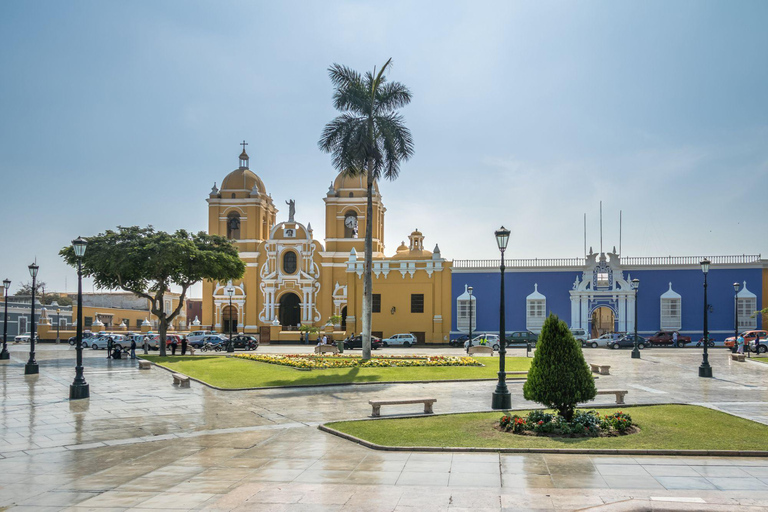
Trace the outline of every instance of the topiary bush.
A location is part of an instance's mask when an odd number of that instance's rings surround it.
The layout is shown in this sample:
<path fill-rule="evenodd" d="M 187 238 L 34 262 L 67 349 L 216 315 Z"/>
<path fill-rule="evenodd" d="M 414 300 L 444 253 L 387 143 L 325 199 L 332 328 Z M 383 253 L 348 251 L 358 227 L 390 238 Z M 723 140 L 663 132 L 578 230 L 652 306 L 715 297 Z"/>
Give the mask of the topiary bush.
<path fill-rule="evenodd" d="M 543 325 L 536 351 L 523 388 L 525 398 L 542 404 L 546 407 L 557 410 L 559 415 L 564 417 L 567 421 L 571 421 L 577 404 L 592 400 L 597 393 L 591 371 L 585 360 L 579 343 L 573 337 L 566 323 L 551 312 Z"/>

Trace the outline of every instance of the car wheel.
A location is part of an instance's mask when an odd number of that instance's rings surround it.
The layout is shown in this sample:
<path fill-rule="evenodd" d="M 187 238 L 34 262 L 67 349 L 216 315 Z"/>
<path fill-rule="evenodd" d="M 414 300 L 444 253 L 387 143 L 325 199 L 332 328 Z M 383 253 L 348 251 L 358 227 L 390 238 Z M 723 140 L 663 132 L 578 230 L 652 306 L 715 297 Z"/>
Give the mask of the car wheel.
<path fill-rule="evenodd" d="M 410 347 L 411 345 L 411 343 L 407 341 L 405 343 L 404 341 L 404 346 L 406 347 Z"/>
<path fill-rule="evenodd" d="M 768 351 L 768 346 L 766 346 L 761 344 L 758 349 L 758 353 L 764 353 Z"/>
<path fill-rule="evenodd" d="M 645 348 L 645 344 L 643 343 L 638 343 L 638 348 L 642 350 L 643 349 Z"/>
<path fill-rule="evenodd" d="M 114 348 L 115 348 L 119 351 L 122 351 L 122 346 L 118 344 L 119 345 L 115 345 Z"/>
<path fill-rule="evenodd" d="M 389 346 L 387 342 L 383 342 L 383 347 L 387 347 Z"/>
<path fill-rule="evenodd" d="M 621 346 L 617 343 L 614 343 L 612 346 L 613 349 L 619 349 L 620 347 Z"/>
<path fill-rule="evenodd" d="M 99 348 L 97 344 L 93 344 L 92 347 L 93 350 L 97 350 Z"/>
<path fill-rule="evenodd" d="M 492 348 L 493 348 L 494 351 L 498 352 L 500 349 L 500 345 L 498 344 L 494 344 Z"/>
<path fill-rule="evenodd" d="M 592 348 L 597 348 L 598 346 L 597 342 L 592 342 L 591 345 Z"/>

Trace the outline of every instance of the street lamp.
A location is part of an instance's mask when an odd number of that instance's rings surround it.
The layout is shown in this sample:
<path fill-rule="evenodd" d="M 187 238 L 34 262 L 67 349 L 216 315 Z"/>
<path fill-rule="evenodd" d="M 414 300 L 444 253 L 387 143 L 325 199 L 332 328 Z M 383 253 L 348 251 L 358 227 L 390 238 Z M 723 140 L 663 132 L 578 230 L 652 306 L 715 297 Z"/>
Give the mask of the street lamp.
<path fill-rule="evenodd" d="M 469 286 L 467 290 L 469 295 L 469 329 L 467 349 L 467 354 L 469 351 L 469 349 L 472 345 L 472 301 L 473 287 Z"/>
<path fill-rule="evenodd" d="M 226 288 L 226 292 L 229 297 L 228 322 L 229 339 L 226 352 L 230 353 L 234 352 L 234 347 L 232 341 L 232 318 L 231 320 L 232 312 L 232 297 L 234 294 L 234 287 L 231 285 Z"/>
<path fill-rule="evenodd" d="M 29 359 L 25 366 L 25 375 L 35 374 L 39 374 L 39 367 L 35 359 L 35 340 L 36 334 L 35 309 L 36 276 L 38 275 L 39 266 L 34 263 L 28 266 L 29 271 L 32 278 L 31 322 L 30 345 L 30 354 Z"/>
<path fill-rule="evenodd" d="M 57 315 L 57 333 L 56 344 L 60 344 L 60 315 L 61 309 L 59 308 L 58 307 L 56 311 Z"/>
<path fill-rule="evenodd" d="M 511 395 L 507 387 L 505 380 L 505 361 L 506 351 L 505 318 L 504 267 L 504 254 L 509 240 L 510 232 L 502 226 L 499 230 L 495 231 L 496 241 L 501 254 L 500 269 L 501 280 L 500 283 L 500 320 L 499 335 L 500 341 L 498 383 L 496 389 L 492 396 L 492 409 L 511 409 Z"/>
<path fill-rule="evenodd" d="M 634 291 L 635 298 L 634 311 L 634 347 L 630 358 L 637 359 L 641 358 L 640 352 L 638 348 L 638 309 L 637 296 L 640 283 L 640 279 L 633 279 L 631 282 L 631 287 Z"/>
<path fill-rule="evenodd" d="M 707 276 L 711 262 L 706 258 L 700 262 L 700 263 L 704 277 L 704 305 L 703 334 L 704 342 L 703 359 L 699 369 L 699 377 L 712 378 L 712 369 L 708 361 L 708 346 L 709 342 L 708 323 L 707 283 Z"/>
<path fill-rule="evenodd" d="M 83 374 L 82 348 L 82 326 L 83 322 L 82 303 L 82 261 L 87 245 L 87 241 L 79 237 L 71 242 L 72 244 L 78 264 L 78 289 L 77 304 L 76 353 L 76 375 L 74 380 L 70 387 L 70 400 L 89 398 L 89 385 L 86 381 Z"/>
<path fill-rule="evenodd" d="M 4 323 L 3 342 L 2 351 L 0 351 L 0 360 L 9 360 L 10 355 L 7 349 L 7 334 L 8 312 L 8 291 L 12 282 L 6 278 L 3 282 L 5 300 L 4 303 Z"/>

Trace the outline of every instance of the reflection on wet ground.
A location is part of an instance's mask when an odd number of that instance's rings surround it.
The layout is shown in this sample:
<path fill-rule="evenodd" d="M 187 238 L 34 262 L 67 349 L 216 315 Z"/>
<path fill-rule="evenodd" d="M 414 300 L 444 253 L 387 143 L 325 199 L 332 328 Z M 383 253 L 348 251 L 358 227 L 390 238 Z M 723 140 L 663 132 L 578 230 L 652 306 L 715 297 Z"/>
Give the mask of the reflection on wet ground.
<path fill-rule="evenodd" d="M 437 398 L 436 412 L 488 410 L 494 382 L 338 386 L 304 390 L 218 391 L 194 383 L 188 390 L 172 386 L 170 374 L 162 370 L 138 371 L 135 360 L 106 360 L 104 351 L 86 351 L 86 377 L 91 387 L 91 399 L 69 402 L 68 387 L 74 377 L 74 351 L 66 346 L 39 346 L 40 375 L 23 376 L 27 345 L 12 346 L 12 361 L 0 365 L 3 395 L 0 440 L 0 506 L 37 510 L 301 510 L 569 510 L 629 499 L 673 498 L 736 506 L 768 507 L 768 458 L 624 457 L 553 454 L 501 454 L 386 452 L 370 450 L 318 431 L 315 426 L 326 421 L 366 417 L 371 412 L 367 402 L 372 396 L 405 397 L 428 394 Z M 767 387 L 763 385 L 768 365 L 730 362 L 725 352 L 715 351 L 711 358 L 716 379 L 698 379 L 699 353 L 692 350 L 644 350 L 642 361 L 631 360 L 628 351 L 586 350 L 587 360 L 612 365 L 611 375 L 599 378 L 598 388 L 628 388 L 627 403 L 699 403 L 768 424 Z M 518 384 L 511 384 L 514 407 L 528 407 Z M 262 347 L 261 351 L 286 351 L 285 347 Z M 611 397 L 601 396 L 596 403 L 611 403 Z M 391 407 L 391 414 L 410 411 Z"/>

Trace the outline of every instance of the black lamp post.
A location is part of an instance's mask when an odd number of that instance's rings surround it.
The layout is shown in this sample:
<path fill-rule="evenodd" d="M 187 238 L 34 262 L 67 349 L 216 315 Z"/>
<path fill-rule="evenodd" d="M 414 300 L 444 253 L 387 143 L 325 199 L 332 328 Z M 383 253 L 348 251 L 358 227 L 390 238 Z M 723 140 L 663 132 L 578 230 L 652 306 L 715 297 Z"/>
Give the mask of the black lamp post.
<path fill-rule="evenodd" d="M 0 351 L 0 360 L 7 360 L 11 357 L 7 349 L 7 334 L 8 312 L 8 291 L 12 282 L 6 278 L 3 282 L 5 300 L 4 303 L 4 321 L 3 338 L 3 342 L 2 351 Z"/>
<path fill-rule="evenodd" d="M 469 296 L 469 330 L 467 346 L 467 354 L 469 349 L 472 345 L 472 311 L 473 313 L 472 306 L 472 301 L 473 287 L 469 286 L 467 289 Z"/>
<path fill-rule="evenodd" d="M 504 253 L 507 247 L 510 231 L 506 229 L 502 226 L 495 234 L 498 246 L 501 253 L 500 274 L 501 274 L 500 289 L 500 319 L 499 336 L 500 340 L 499 361 L 498 383 L 492 397 L 492 409 L 507 409 L 511 408 L 511 395 L 508 389 L 505 381 L 506 377 L 505 372 L 506 341 L 505 330 L 505 303 L 504 280 Z"/>
<path fill-rule="evenodd" d="M 57 311 L 57 333 L 56 344 L 60 344 L 60 315 L 61 309 L 57 307 L 56 313 Z"/>
<path fill-rule="evenodd" d="M 25 375 L 38 374 L 39 372 L 39 367 L 35 359 L 35 343 L 36 333 L 35 310 L 36 277 L 39 269 L 39 266 L 34 263 L 28 266 L 30 274 L 32 278 L 31 321 L 30 346 L 30 354 L 29 359 L 25 366 Z"/>
<path fill-rule="evenodd" d="M 79 237 L 71 242 L 78 262 L 78 283 L 76 343 L 76 375 L 74 380 L 70 387 L 70 400 L 89 398 L 89 385 L 84 378 L 83 371 L 82 352 L 83 348 L 82 337 L 82 325 L 83 321 L 82 306 L 82 261 L 87 245 L 87 241 Z"/>
<path fill-rule="evenodd" d="M 631 286 L 634 291 L 635 298 L 634 303 L 634 346 L 631 356 L 631 358 L 635 359 L 640 359 L 641 357 L 640 352 L 638 348 L 638 309 L 637 296 L 640 283 L 640 279 L 633 279 L 631 282 Z"/>
<path fill-rule="evenodd" d="M 234 348 L 232 340 L 232 318 L 231 320 L 232 312 L 232 297 L 234 293 L 234 287 L 231 285 L 226 288 L 226 292 L 229 297 L 228 324 L 229 338 L 226 352 L 230 353 L 234 352 Z"/>
<path fill-rule="evenodd" d="M 739 283 L 735 282 L 733 284 L 735 294 L 734 297 L 734 342 L 732 352 L 736 352 L 737 348 L 738 328 L 738 299 Z"/>
<path fill-rule="evenodd" d="M 712 369 L 708 361 L 708 346 L 709 342 L 708 323 L 708 313 L 707 290 L 707 276 L 711 262 L 706 258 L 700 262 L 700 263 L 704 277 L 704 305 L 703 332 L 704 344 L 703 359 L 699 369 L 699 377 L 712 378 Z"/>

